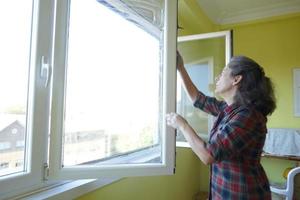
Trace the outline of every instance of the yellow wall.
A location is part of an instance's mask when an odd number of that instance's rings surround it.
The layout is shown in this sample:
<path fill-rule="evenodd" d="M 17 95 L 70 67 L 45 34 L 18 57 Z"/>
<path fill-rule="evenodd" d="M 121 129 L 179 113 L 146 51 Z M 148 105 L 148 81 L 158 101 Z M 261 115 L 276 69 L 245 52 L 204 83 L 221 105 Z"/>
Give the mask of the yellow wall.
<path fill-rule="evenodd" d="M 181 28 L 182 26 L 182 30 L 180 28 L 178 33 L 180 36 L 185 35 L 197 34 L 202 33 L 209 32 L 213 32 L 218 30 L 218 26 L 213 23 L 204 13 L 200 7 L 198 5 L 197 0 L 179 0 L 178 3 L 178 23 Z"/>
<path fill-rule="evenodd" d="M 200 161 L 196 156 L 190 149 L 186 148 L 177 148 L 177 159 L 176 174 L 169 176 L 160 176 L 138 177 L 125 178 L 117 182 L 94 191 L 82 196 L 77 200 L 91 200 L 95 199 L 108 200 L 178 200 L 190 200 L 199 192 L 200 180 Z"/>

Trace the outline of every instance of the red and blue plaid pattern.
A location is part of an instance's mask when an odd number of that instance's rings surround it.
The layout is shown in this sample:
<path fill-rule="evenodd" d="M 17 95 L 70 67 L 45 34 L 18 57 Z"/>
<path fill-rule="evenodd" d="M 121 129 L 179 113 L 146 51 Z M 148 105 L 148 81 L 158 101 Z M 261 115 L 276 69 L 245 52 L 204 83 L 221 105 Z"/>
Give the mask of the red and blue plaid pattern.
<path fill-rule="evenodd" d="M 232 200 L 271 200 L 271 196 L 268 179 L 260 163 L 260 159 L 266 135 L 266 117 L 254 109 L 244 106 L 233 104 L 229 106 L 223 101 L 219 101 L 215 98 L 206 96 L 200 92 L 194 106 L 204 111 L 217 117 L 214 125 L 210 133 L 209 140 L 206 147 L 214 158 L 215 162 L 211 165 L 210 184 L 210 199 L 217 200 L 221 199 Z"/>

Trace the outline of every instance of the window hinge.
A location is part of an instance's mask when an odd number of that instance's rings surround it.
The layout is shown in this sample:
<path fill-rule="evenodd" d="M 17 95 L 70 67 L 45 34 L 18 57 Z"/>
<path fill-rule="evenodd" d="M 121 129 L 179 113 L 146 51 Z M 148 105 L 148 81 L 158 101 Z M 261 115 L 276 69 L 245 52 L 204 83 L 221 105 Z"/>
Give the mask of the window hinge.
<path fill-rule="evenodd" d="M 175 150 L 174 163 L 173 174 L 175 174 L 176 168 L 176 161 L 177 155 L 177 151 Z"/>
<path fill-rule="evenodd" d="M 44 180 L 48 180 L 49 174 L 49 167 L 48 163 L 44 163 L 44 174 L 43 178 Z"/>

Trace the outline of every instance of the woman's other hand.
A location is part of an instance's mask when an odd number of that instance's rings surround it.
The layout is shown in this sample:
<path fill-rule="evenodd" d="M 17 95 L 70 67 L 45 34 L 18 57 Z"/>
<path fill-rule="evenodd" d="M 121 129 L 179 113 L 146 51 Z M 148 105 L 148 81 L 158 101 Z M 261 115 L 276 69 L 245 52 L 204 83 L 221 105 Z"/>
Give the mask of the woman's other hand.
<path fill-rule="evenodd" d="M 170 113 L 166 115 L 166 119 L 167 125 L 172 127 L 176 129 L 180 129 L 184 127 L 187 123 L 187 122 L 181 115 L 171 112 L 173 113 Z"/>

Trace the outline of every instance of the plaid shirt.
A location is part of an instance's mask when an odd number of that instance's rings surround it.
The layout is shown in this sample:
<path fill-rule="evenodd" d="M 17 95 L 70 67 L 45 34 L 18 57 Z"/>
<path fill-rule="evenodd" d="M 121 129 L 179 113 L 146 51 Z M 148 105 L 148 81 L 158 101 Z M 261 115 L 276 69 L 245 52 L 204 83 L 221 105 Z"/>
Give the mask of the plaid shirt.
<path fill-rule="evenodd" d="M 270 200 L 271 196 L 268 179 L 260 163 L 260 159 L 266 135 L 266 117 L 254 109 L 235 104 L 229 106 L 223 101 L 218 101 L 216 98 L 208 97 L 201 93 L 199 93 L 198 97 L 194 104 L 194 106 L 204 111 L 217 117 L 210 134 L 209 140 L 206 147 L 213 157 L 215 161 L 212 163 L 210 171 L 210 199 L 217 200 L 221 199 L 228 200 Z"/>

